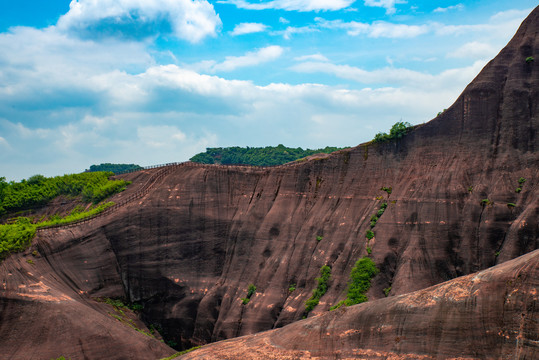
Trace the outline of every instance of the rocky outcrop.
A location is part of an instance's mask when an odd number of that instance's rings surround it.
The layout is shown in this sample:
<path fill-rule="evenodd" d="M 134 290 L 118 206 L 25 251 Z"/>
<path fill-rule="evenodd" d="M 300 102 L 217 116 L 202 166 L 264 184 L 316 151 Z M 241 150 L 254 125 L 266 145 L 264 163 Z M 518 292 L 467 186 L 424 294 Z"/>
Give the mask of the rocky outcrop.
<path fill-rule="evenodd" d="M 283 328 L 212 344 L 185 355 L 180 359 L 349 359 L 354 358 L 373 359 L 536 359 L 539 355 L 539 291 L 539 249 L 531 253 L 480 272 L 461 277 L 429 288 L 406 294 L 343 308 L 305 320 L 296 322 Z"/>
<path fill-rule="evenodd" d="M 66 309 L 64 327 L 48 327 L 43 347 L 54 348 L 52 340 L 68 333 L 61 348 L 71 351 L 63 354 L 76 358 L 78 339 L 99 338 L 93 345 L 96 352 L 114 344 L 136 343 L 137 354 L 166 354 L 164 344 L 133 331 L 135 341 L 122 335 L 127 326 L 113 321 L 95 297 L 123 298 L 144 304 L 140 319 L 161 329 L 164 337 L 183 348 L 280 327 L 301 319 L 322 265 L 333 268 L 328 290 L 310 316 L 326 313 L 330 306 L 343 299 L 352 265 L 369 250 L 380 270 L 368 295 L 371 300 L 382 298 L 390 287 L 389 299 L 366 305 L 370 308 L 396 301 L 392 298 L 498 265 L 539 248 L 539 204 L 538 107 L 539 71 L 535 62 L 525 62 L 530 55 L 539 60 L 539 9 L 534 10 L 508 45 L 477 77 L 447 111 L 396 142 L 365 144 L 321 158 L 270 169 L 191 165 L 176 166 L 143 194 L 115 211 L 78 226 L 41 231 L 28 253 L 11 256 L 0 265 L 0 336 L 12 339 L 0 342 L 0 352 L 24 358 L 36 352 L 32 344 L 43 335 L 43 327 L 37 324 L 51 318 L 38 316 L 40 307 Z M 130 189 L 113 199 L 119 202 L 138 191 L 160 170 L 154 169 L 121 176 L 134 182 Z M 14 312 L 25 326 L 27 337 L 22 348 L 15 348 L 19 337 L 6 335 L 15 324 Z M 365 238 L 371 218 L 385 201 L 389 206 L 374 226 L 374 239 Z M 70 314 L 83 313 L 88 308 L 112 335 L 106 341 L 92 319 Z M 422 352 L 416 348 L 397 348 L 392 341 L 379 351 Z M 55 299 L 25 296 L 40 282 L 44 285 L 41 294 Z M 241 304 L 250 283 L 258 289 L 247 304 Z M 424 336 L 445 336 L 442 327 Z M 521 192 L 516 192 L 521 177 L 525 180 Z M 391 186 L 391 193 L 380 190 Z M 87 358 L 98 358 L 97 352 Z"/>

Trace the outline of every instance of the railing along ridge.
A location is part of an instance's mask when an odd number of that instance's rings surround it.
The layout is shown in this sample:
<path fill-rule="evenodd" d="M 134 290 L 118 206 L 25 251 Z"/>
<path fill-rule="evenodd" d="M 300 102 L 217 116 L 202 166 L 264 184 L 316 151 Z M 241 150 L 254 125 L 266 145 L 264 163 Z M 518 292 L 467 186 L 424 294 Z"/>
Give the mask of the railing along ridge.
<path fill-rule="evenodd" d="M 147 166 L 142 169 L 124 171 L 124 172 L 114 174 L 117 175 L 158 168 L 163 168 L 162 170 L 151 176 L 143 186 L 139 190 L 128 197 L 98 213 L 75 221 L 63 224 L 57 224 L 39 227 L 35 231 L 39 231 L 56 228 L 67 228 L 76 226 L 90 221 L 99 217 L 104 216 L 133 201 L 140 198 L 149 193 L 149 192 L 158 181 L 171 172 L 174 168 L 186 166 L 193 167 L 210 167 L 226 169 L 249 169 L 264 170 L 291 167 L 301 163 L 295 162 L 271 166 L 239 165 L 206 164 L 188 161 L 184 162 L 178 162 L 163 164 Z"/>
<path fill-rule="evenodd" d="M 115 173 L 115 175 L 118 175 L 130 173 L 162 167 L 175 166 L 207 167 L 211 167 L 231 169 L 232 168 L 244 169 L 244 168 L 265 170 L 268 169 L 282 168 L 294 166 L 301 164 L 302 163 L 296 161 L 278 165 L 261 166 L 245 164 L 210 164 L 200 163 L 189 161 L 183 162 L 177 162 L 147 166 L 136 169 L 131 169 Z"/>
<path fill-rule="evenodd" d="M 37 228 L 36 231 L 40 231 L 53 228 L 64 228 L 73 227 L 85 223 L 102 216 L 106 215 L 131 202 L 142 197 L 148 193 L 153 188 L 156 183 L 166 175 L 170 173 L 174 168 L 181 164 L 168 164 L 167 166 L 163 166 L 163 169 L 150 177 L 142 187 L 136 192 L 132 194 L 128 197 L 122 200 L 107 208 L 103 211 L 94 215 L 86 217 L 82 219 L 67 223 L 63 224 L 56 224 Z"/>

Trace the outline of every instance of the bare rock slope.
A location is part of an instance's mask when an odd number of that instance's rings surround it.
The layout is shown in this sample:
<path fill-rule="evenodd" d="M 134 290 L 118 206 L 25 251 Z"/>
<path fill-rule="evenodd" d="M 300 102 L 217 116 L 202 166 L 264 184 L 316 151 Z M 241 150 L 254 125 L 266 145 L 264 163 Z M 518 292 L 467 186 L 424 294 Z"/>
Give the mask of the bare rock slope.
<path fill-rule="evenodd" d="M 343 299 L 352 265 L 369 250 L 380 270 L 368 295 L 371 300 L 383 298 L 388 288 L 390 299 L 365 305 L 377 310 L 378 304 L 397 304 L 392 297 L 416 291 L 514 259 L 539 248 L 539 158 L 538 154 L 539 106 L 539 9 L 533 11 L 504 50 L 490 62 L 447 111 L 395 142 L 366 144 L 322 158 L 270 169 L 184 165 L 167 167 L 165 174 L 143 196 L 108 214 L 78 226 L 41 231 L 28 253 L 14 255 L 0 264 L 0 353 L 9 358 L 37 358 L 38 348 L 44 360 L 56 356 L 97 359 L 113 345 L 117 350 L 107 358 L 150 358 L 172 353 L 172 349 L 111 316 L 111 309 L 93 300 L 100 297 L 121 298 L 145 305 L 139 317 L 146 323 L 160 329 L 165 339 L 183 348 L 284 326 L 302 318 L 321 266 L 328 265 L 333 269 L 328 290 L 310 316 L 326 313 L 329 307 Z M 134 181 L 130 190 L 116 196 L 119 203 L 164 169 L 151 169 L 123 176 Z M 365 238 L 371 218 L 385 201 L 389 206 L 374 226 L 374 239 Z M 429 342 L 443 342 L 444 326 L 425 334 Z M 399 349 L 392 341 L 383 351 L 422 352 L 416 347 Z M 258 288 L 247 305 L 241 304 L 250 283 Z M 392 187 L 391 195 L 380 188 Z M 536 304 L 530 313 L 538 315 Z M 452 321 L 441 316 L 440 322 Z M 537 263 L 537 256 L 528 260 Z"/>
<path fill-rule="evenodd" d="M 184 359 L 345 359 L 350 358 L 373 359 L 440 359 L 444 358 L 473 359 L 536 359 L 539 355 L 539 328 L 538 319 L 539 291 L 539 249 L 528 254 L 481 272 L 461 277 L 432 287 L 407 294 L 340 309 L 315 317 L 288 325 L 283 328 L 211 344 L 180 358 Z"/>

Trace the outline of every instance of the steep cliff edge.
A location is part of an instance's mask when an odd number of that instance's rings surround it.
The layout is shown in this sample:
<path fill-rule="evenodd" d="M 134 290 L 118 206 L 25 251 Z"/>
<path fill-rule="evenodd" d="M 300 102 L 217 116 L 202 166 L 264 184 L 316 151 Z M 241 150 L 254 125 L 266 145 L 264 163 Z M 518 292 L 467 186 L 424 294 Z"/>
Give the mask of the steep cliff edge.
<path fill-rule="evenodd" d="M 382 298 L 387 288 L 391 297 L 415 291 L 499 264 L 539 248 L 539 164 L 537 132 L 539 128 L 539 71 L 536 62 L 525 62 L 528 56 L 539 60 L 539 8 L 525 20 L 512 41 L 492 60 L 447 111 L 397 142 L 364 145 L 323 158 L 271 169 L 190 165 L 176 166 L 143 197 L 113 213 L 76 227 L 42 231 L 27 254 L 13 255 L 0 265 L 0 337 L 0 352 L 24 358 L 37 353 L 36 344 L 54 351 L 54 340 L 69 333 L 61 347 L 65 355 L 77 358 L 87 339 L 97 339 L 83 350 L 88 358 L 100 358 L 100 352 L 116 343 L 126 345 L 114 356 L 121 358 L 132 340 L 134 354 L 160 355 L 172 351 L 155 339 L 124 336 L 125 324 L 114 322 L 94 297 L 117 297 L 144 304 L 141 319 L 162 329 L 165 339 L 185 347 L 281 327 L 302 318 L 321 266 L 328 264 L 333 269 L 328 290 L 310 316 L 327 312 L 328 307 L 343 299 L 352 265 L 369 250 L 380 270 L 368 295 L 371 300 Z M 122 176 L 134 181 L 132 192 L 159 168 Z M 365 237 L 372 218 L 384 201 L 389 205 L 375 225 L 371 241 Z M 47 337 L 43 338 L 44 324 L 54 314 L 65 314 L 61 326 L 46 327 Z M 241 304 L 250 283 L 258 288 L 247 305 Z M 38 295 L 51 297 L 28 296 L 38 286 L 44 286 Z M 12 331 L 24 323 L 25 336 Z M 443 337 L 443 329 L 425 336 Z M 97 328 L 94 319 L 107 324 Z M 58 356 L 46 351 L 43 358 Z M 380 188 L 392 187 L 391 195 Z M 71 314 L 93 314 L 80 318 Z M 111 337 L 103 336 L 104 327 Z"/>

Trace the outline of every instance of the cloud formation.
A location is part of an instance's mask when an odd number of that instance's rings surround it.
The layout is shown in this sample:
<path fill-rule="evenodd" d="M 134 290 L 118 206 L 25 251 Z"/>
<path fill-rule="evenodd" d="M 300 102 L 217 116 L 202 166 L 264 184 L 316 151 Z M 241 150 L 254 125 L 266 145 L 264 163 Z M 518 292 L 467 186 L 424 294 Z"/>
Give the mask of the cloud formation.
<path fill-rule="evenodd" d="M 364 4 L 365 6 L 374 7 L 381 7 L 386 9 L 386 14 L 390 15 L 395 13 L 396 9 L 395 5 L 398 4 L 404 4 L 408 2 L 404 0 L 364 0 Z"/>
<path fill-rule="evenodd" d="M 235 36 L 247 34 L 261 32 L 268 30 L 268 26 L 260 23 L 241 23 L 236 25 L 234 29 L 230 34 L 233 36 Z"/>
<path fill-rule="evenodd" d="M 217 62 L 213 60 L 203 61 L 191 66 L 194 70 L 211 73 L 228 72 L 236 70 L 240 68 L 256 66 L 267 62 L 274 61 L 282 55 L 285 50 L 281 47 L 276 45 L 262 48 L 256 51 L 248 52 L 244 55 L 240 56 L 227 56 L 223 62 Z"/>
<path fill-rule="evenodd" d="M 70 9 L 65 15 L 61 16 L 57 24 L 59 29 L 72 32 L 85 37 L 103 36 L 108 37 L 136 37 L 153 36 L 157 32 L 170 32 L 178 38 L 195 43 L 209 36 L 214 36 L 221 25 L 221 20 L 210 3 L 205 0 L 154 0 L 150 1 L 130 0 L 73 0 L 70 4 Z"/>
<path fill-rule="evenodd" d="M 340 10 L 346 8 L 357 0 L 263 0 L 259 1 L 237 0 L 219 0 L 218 3 L 228 4 L 232 4 L 241 9 L 257 10 L 276 9 L 291 11 L 309 12 L 310 11 L 331 11 Z"/>
<path fill-rule="evenodd" d="M 319 17 L 314 19 L 321 28 L 334 29 L 341 29 L 346 30 L 348 35 L 355 36 L 363 34 L 373 38 L 412 38 L 426 33 L 430 30 L 428 25 L 416 25 L 396 24 L 383 21 L 377 21 L 370 24 L 353 21 L 349 22 L 344 22 L 341 20 L 333 20 L 329 21 Z"/>
<path fill-rule="evenodd" d="M 433 12 L 446 12 L 452 10 L 462 10 L 466 7 L 464 5 L 459 3 L 459 4 L 442 8 L 444 7 L 439 7 L 433 10 Z"/>

